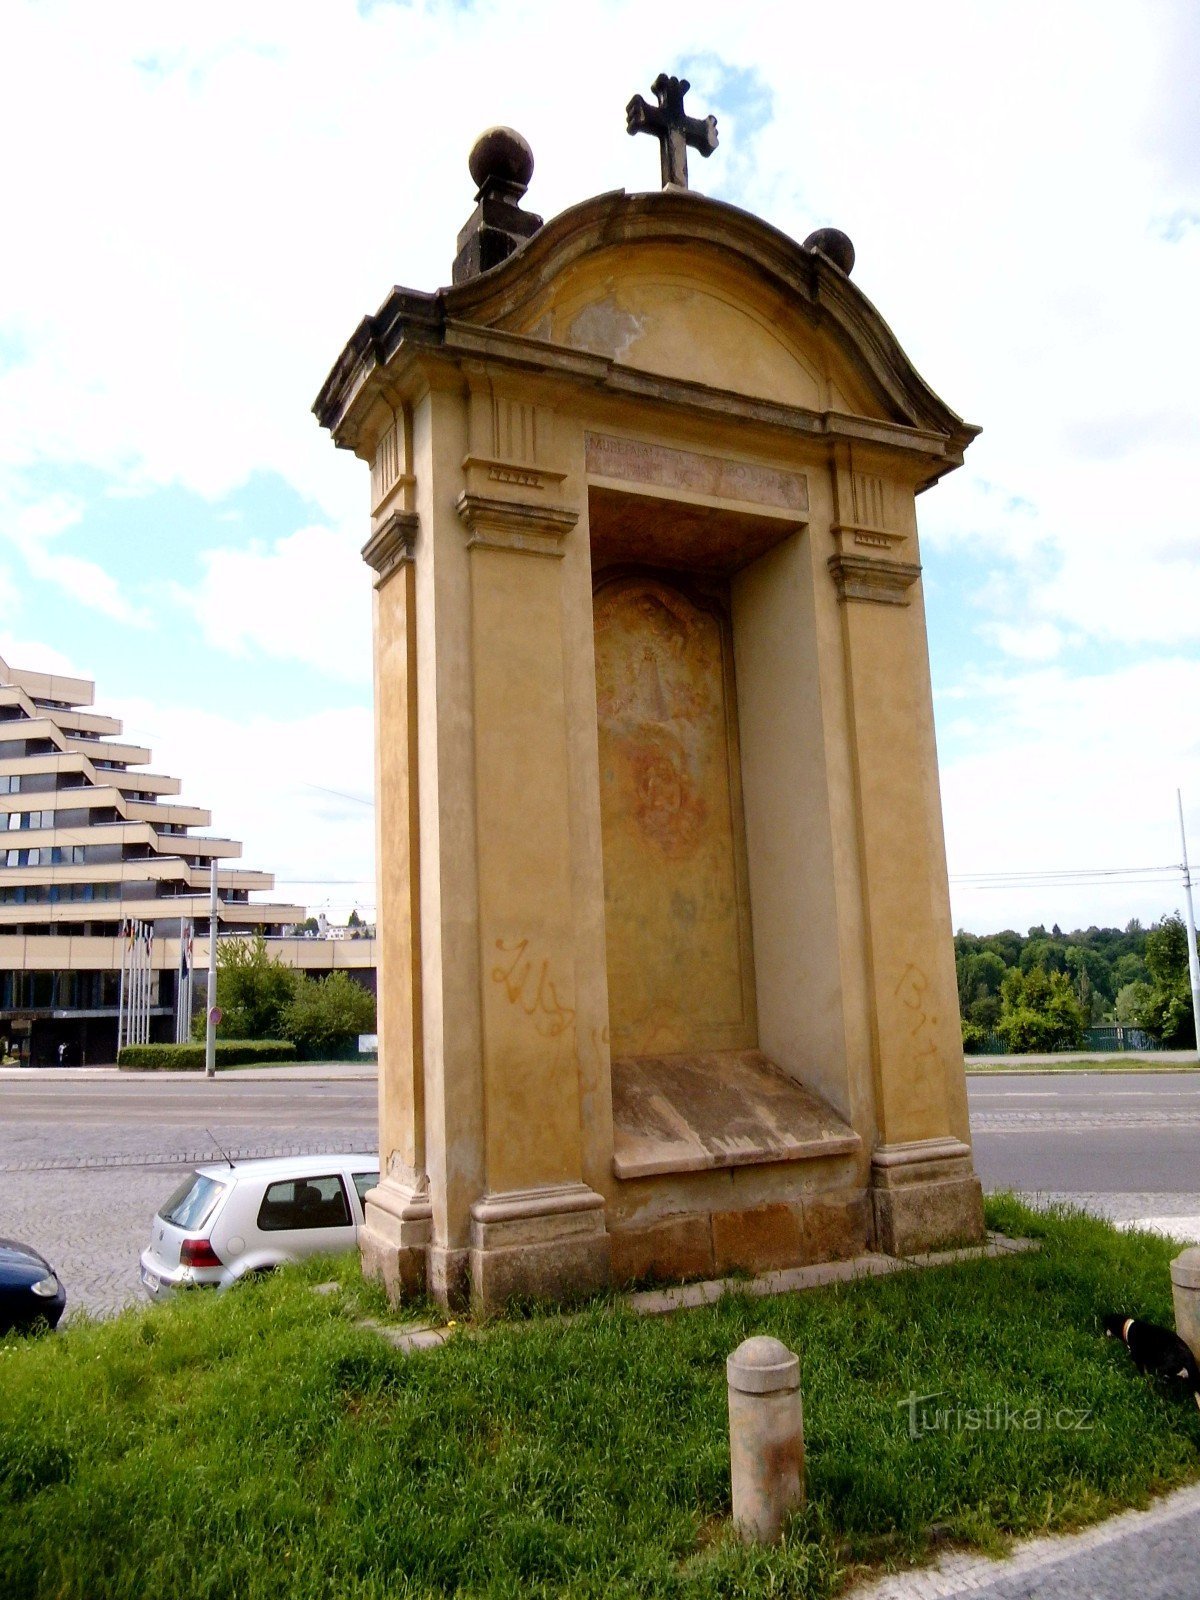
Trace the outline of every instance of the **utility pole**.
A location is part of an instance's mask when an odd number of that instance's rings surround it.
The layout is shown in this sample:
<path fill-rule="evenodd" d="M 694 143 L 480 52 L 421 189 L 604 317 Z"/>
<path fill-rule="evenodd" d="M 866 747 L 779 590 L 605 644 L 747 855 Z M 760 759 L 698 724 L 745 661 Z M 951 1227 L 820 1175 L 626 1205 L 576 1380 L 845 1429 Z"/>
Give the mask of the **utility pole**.
<path fill-rule="evenodd" d="M 217 892 L 217 859 L 214 854 L 210 862 L 209 959 L 207 993 L 205 1066 L 206 1076 L 210 1079 L 215 1076 L 215 1050 L 217 1017 L 216 992 L 218 920 L 219 916 Z"/>
<path fill-rule="evenodd" d="M 1185 895 L 1190 979 L 1193 1007 L 1194 1029 L 1196 1033 L 1198 1054 L 1200 1054 L 1200 956 L 1197 951 L 1195 920 L 1181 794 L 1177 788 L 1177 798 L 1183 856 L 1182 866 Z"/>

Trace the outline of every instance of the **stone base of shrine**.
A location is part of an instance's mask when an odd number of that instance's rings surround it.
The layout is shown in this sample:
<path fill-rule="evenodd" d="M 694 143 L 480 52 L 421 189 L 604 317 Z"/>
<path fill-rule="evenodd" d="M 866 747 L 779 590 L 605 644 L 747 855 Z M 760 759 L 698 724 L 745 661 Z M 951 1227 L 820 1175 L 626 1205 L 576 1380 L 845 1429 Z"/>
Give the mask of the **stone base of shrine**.
<path fill-rule="evenodd" d="M 872 1218 L 860 1137 L 827 1102 L 790 1077 L 758 1050 L 618 1059 L 613 1064 L 616 1193 L 609 1207 L 613 1284 L 665 1283 L 775 1270 L 855 1257 L 872 1246 Z"/>
<path fill-rule="evenodd" d="M 386 1175 L 377 1187 L 367 1193 L 364 1205 L 364 1226 L 360 1236 L 360 1255 L 364 1276 L 382 1283 L 391 1303 L 425 1294 L 428 1287 L 428 1255 L 431 1236 L 432 1216 L 427 1184 L 424 1179 L 401 1179 Z"/>
<path fill-rule="evenodd" d="M 887 1255 L 906 1256 L 982 1242 L 985 1232 L 981 1183 L 974 1174 L 970 1147 L 953 1137 L 879 1146 L 872 1156 L 872 1194 L 876 1248 Z"/>
<path fill-rule="evenodd" d="M 499 1311 L 514 1301 L 576 1302 L 609 1286 L 611 1241 L 605 1226 L 603 1197 L 580 1183 L 489 1195 L 472 1206 L 471 1245 L 469 1254 L 470 1298 L 474 1308 L 485 1313 Z"/>

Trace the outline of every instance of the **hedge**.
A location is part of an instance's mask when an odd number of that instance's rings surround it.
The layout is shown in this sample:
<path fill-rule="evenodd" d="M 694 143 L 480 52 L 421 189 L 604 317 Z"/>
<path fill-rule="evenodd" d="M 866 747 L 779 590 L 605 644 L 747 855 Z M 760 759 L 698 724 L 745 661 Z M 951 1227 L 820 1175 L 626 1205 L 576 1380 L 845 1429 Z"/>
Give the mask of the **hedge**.
<path fill-rule="evenodd" d="M 118 1067 L 125 1069 L 158 1070 L 188 1070 L 203 1069 L 205 1065 L 205 1045 L 201 1043 L 161 1043 L 123 1046 L 118 1055 Z M 291 1041 L 271 1040 L 217 1040 L 215 1047 L 216 1066 L 221 1067 L 251 1064 L 272 1064 L 295 1061 L 297 1057 L 296 1047 Z"/>

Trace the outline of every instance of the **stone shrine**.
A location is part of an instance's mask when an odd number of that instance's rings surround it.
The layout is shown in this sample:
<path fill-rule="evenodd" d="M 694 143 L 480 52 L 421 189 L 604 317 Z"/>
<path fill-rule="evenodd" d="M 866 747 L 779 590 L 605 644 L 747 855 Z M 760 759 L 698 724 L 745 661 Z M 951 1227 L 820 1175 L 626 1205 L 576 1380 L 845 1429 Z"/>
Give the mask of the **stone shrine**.
<path fill-rule="evenodd" d="M 426 293 L 397 287 L 352 336 L 313 407 L 323 427 L 370 465 L 377 771 L 381 1183 L 368 1195 L 362 1259 L 394 1296 L 424 1288 L 448 1305 L 500 1306 L 512 1296 L 568 1298 L 606 1285 L 772 1269 L 879 1250 L 900 1255 L 980 1239 L 984 1222 L 969 1143 L 914 497 L 958 465 L 975 433 L 928 388 L 850 275 L 851 241 L 829 228 L 798 245 L 759 218 L 686 189 L 686 148 L 715 149 L 716 120 L 683 117 L 684 82 L 656 82 L 660 110 L 631 101 L 628 127 L 664 140 L 662 192 L 601 194 L 544 223 L 520 205 L 534 166 L 527 144 L 509 129 L 490 129 L 471 152 L 478 206 L 460 236 L 452 287 Z"/>

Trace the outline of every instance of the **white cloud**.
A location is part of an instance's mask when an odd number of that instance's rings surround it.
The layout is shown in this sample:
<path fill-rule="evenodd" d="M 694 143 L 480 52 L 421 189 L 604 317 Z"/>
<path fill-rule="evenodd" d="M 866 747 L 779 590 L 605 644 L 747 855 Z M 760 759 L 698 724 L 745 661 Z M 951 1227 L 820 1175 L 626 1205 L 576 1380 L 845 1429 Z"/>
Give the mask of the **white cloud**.
<path fill-rule="evenodd" d="M 203 552 L 204 577 L 193 591 L 172 585 L 173 597 L 194 613 L 210 646 L 250 658 L 256 650 L 274 658 L 305 661 L 341 680 L 369 685 L 371 674 L 370 574 L 361 561 L 354 536 L 325 527 L 309 526 L 274 542 L 269 548 L 255 541 L 247 548 L 225 547 Z"/>
<path fill-rule="evenodd" d="M 67 677 L 89 678 L 90 674 L 65 653 L 40 641 L 25 638 L 3 629 L 0 633 L 0 655 L 10 667 L 51 674 L 60 674 Z"/>
<path fill-rule="evenodd" d="M 1051 623 L 1013 624 L 995 622 L 984 625 L 981 631 L 992 639 L 1005 654 L 1024 661 L 1052 661 L 1060 652 L 1064 643 L 1061 631 Z"/>
<path fill-rule="evenodd" d="M 275 900 L 330 908 L 332 919 L 344 921 L 352 904 L 366 912 L 374 903 L 373 731 L 371 710 L 363 706 L 298 716 L 221 716 L 193 705 L 170 704 L 149 699 L 107 700 L 100 689 L 97 708 L 123 718 L 125 735 L 152 747 L 152 769 L 183 779 L 182 802 L 211 809 L 213 821 L 206 832 L 243 841 L 242 865 L 276 874 Z M 338 789 L 349 799 L 327 792 Z"/>
<path fill-rule="evenodd" d="M 76 496 L 53 494 L 33 500 L 14 494 L 0 498 L 0 535 L 20 556 L 32 578 L 51 584 L 82 604 L 121 623 L 137 626 L 147 626 L 148 615 L 127 598 L 112 575 L 96 562 L 57 547 L 54 542 L 80 522 L 85 506 Z"/>
<path fill-rule="evenodd" d="M 1071 678 L 1058 666 L 972 684 L 966 701 L 979 711 L 975 732 L 962 755 L 942 763 L 942 788 L 955 924 L 979 931 L 1057 921 L 1064 927 L 1107 921 L 1123 925 L 1132 915 L 1147 921 L 1180 903 L 1179 878 L 1145 882 L 1146 874 L 1106 884 L 1043 884 L 1024 889 L 998 885 L 985 888 L 966 874 L 1031 873 L 1044 878 L 1075 870 L 1166 867 L 1180 860 L 1175 790 L 1182 787 L 1189 830 L 1200 856 L 1200 728 L 1191 709 L 1200 702 L 1200 661 L 1178 658 L 1144 662 L 1111 672 Z"/>
<path fill-rule="evenodd" d="M 722 145 L 710 162 L 692 161 L 695 187 L 716 188 L 799 239 L 821 222 L 845 227 L 859 250 L 855 274 L 936 390 L 984 430 L 960 470 L 919 502 L 928 552 L 968 548 L 990 571 L 971 604 L 981 630 L 1016 659 L 1068 662 L 1078 642 L 1195 654 L 1200 585 L 1195 479 L 1200 181 L 1193 104 L 1200 49 L 1195 7 L 1039 0 L 927 0 L 916 13 L 883 0 L 855 8 L 783 8 L 774 0 L 697 0 L 682 10 L 622 0 L 377 4 L 218 0 L 190 9 L 137 0 L 109 9 L 77 0 L 8 6 L 0 68 L 0 140 L 22 155 L 6 171 L 6 206 L 21 226 L 0 260 L 0 477 L 85 465 L 110 475 L 109 493 L 135 495 L 171 483 L 217 498 L 258 472 L 274 472 L 325 509 L 337 531 L 306 528 L 266 546 L 233 522 L 188 600 L 212 649 L 312 661 L 349 683 L 365 683 L 369 586 L 356 553 L 364 531 L 365 466 L 331 446 L 308 409 L 350 331 L 396 281 L 428 288 L 447 281 L 455 236 L 473 202 L 465 155 L 482 125 L 509 121 L 529 136 L 538 162 L 528 204 L 548 217 L 592 193 L 658 183 L 653 142 L 625 137 L 622 107 L 660 71 L 692 67 L 691 109 L 720 115 Z M 1171 775 L 1170 749 L 1189 716 L 1123 699 L 1124 675 L 1088 678 L 1076 698 L 1066 666 L 1017 678 L 957 701 L 956 739 L 981 726 L 990 743 L 947 768 L 947 810 L 971 868 L 1094 843 L 1107 861 L 1130 854 Z M 30 570 L 125 622 L 133 604 L 96 564 L 54 542 L 67 505 L 53 499 L 14 545 Z M 1052 730 L 1025 721 L 1030 696 L 1059 709 Z M 750 104 L 738 103 L 726 67 L 753 75 Z"/>

